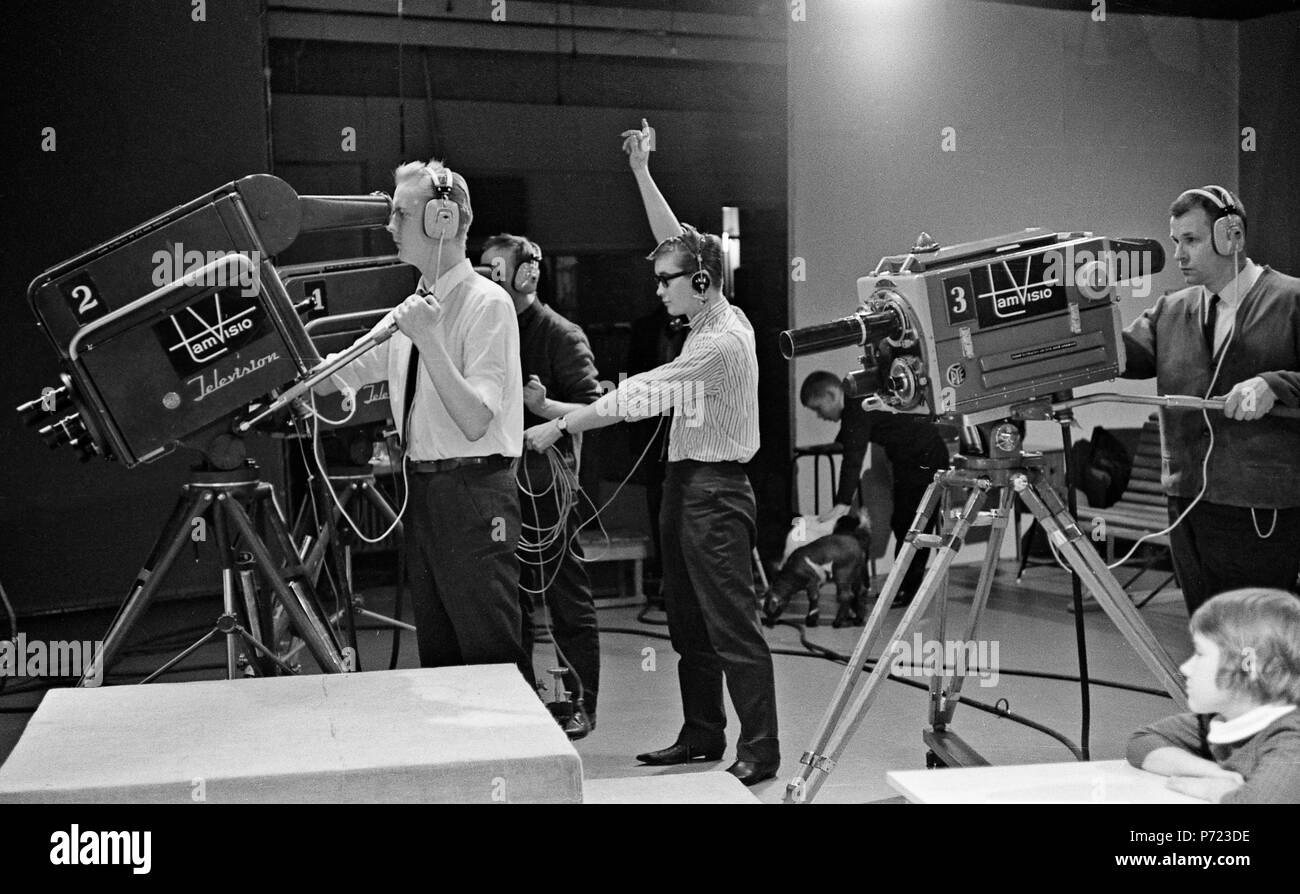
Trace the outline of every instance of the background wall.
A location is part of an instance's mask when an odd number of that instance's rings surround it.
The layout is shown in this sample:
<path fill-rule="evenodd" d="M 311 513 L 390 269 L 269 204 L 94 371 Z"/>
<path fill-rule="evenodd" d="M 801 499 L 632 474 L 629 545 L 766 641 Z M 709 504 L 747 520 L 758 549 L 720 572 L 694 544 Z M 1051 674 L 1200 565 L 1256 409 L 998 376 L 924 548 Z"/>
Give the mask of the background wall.
<path fill-rule="evenodd" d="M 572 255 L 576 302 L 562 309 L 585 325 L 606 327 L 602 376 L 618 381 L 626 323 L 657 307 L 645 255 L 653 243 L 618 134 L 649 116 L 662 142 L 652 162 L 656 178 L 681 218 L 717 231 L 724 203 L 742 207 L 742 303 L 762 334 L 764 417 L 774 419 L 756 472 L 760 500 L 771 518 L 786 516 L 786 370 L 775 349 L 777 332 L 786 327 L 786 103 L 784 3 L 769 0 L 700 3 L 683 13 L 670 4 L 510 2 L 508 23 L 496 23 L 490 0 L 407 0 L 402 22 L 394 4 L 359 0 L 232 0 L 204 5 L 205 21 L 193 21 L 191 3 L 172 0 L 14 4 L 6 6 L 5 54 L 18 74 L 6 98 L 15 111 L 11 142 L 22 156 L 0 187 L 7 204 L 0 373 L 0 578 L 21 614 L 121 601 L 197 460 L 191 452 L 132 469 L 100 460 L 81 466 L 69 449 L 51 453 L 11 410 L 57 380 L 57 354 L 37 328 L 24 293 L 39 272 L 180 203 L 246 174 L 271 170 L 306 195 L 391 190 L 396 163 L 438 155 L 470 179 L 476 201 L 472 243 L 501 228 L 527 232 L 553 257 Z M 392 251 L 382 232 L 360 236 L 306 236 L 277 261 Z M 217 577 L 185 556 L 169 590 L 213 589 Z M 258 449 L 267 478 L 278 479 L 276 450 Z M 44 127 L 56 128 L 56 152 L 40 148 Z M 356 142 L 344 148 L 344 127 L 354 128 Z M 644 527 L 644 509 L 626 516 Z"/>
<path fill-rule="evenodd" d="M 12 409 L 58 381 L 57 353 L 37 327 L 26 297 L 27 284 L 44 270 L 158 214 L 246 174 L 268 170 L 262 25 L 259 0 L 234 0 L 207 4 L 207 21 L 192 21 L 190 4 L 153 0 L 107 0 L 71 5 L 25 2 L 6 5 L 5 58 L 15 63 L 6 98 L 13 114 L 8 146 L 19 157 L 0 185 L 7 212 L 0 294 L 4 323 L 0 330 L 0 578 L 20 613 L 122 600 L 175 502 L 195 455 L 177 455 L 131 470 L 102 460 L 80 465 L 71 450 L 48 451 L 33 430 L 26 430 Z M 184 557 L 178 564 L 174 588 L 211 587 L 211 583 Z M 274 479 L 278 467 L 275 451 L 259 450 L 265 472 Z M 42 151 L 43 128 L 55 128 L 55 151 Z"/>
<path fill-rule="evenodd" d="M 1255 129 L 1256 150 L 1240 153 L 1240 195 L 1249 215 L 1249 253 L 1254 259 L 1293 276 L 1300 275 L 1300 145 L 1300 11 L 1248 20 L 1240 24 L 1240 54 L 1241 74 L 1240 125 Z"/>
<path fill-rule="evenodd" d="M 1258 253 L 1255 233 L 1263 229 L 1258 181 L 1294 179 L 1295 85 L 1278 89 L 1275 68 L 1295 65 L 1295 15 L 1248 22 L 1240 55 L 1237 23 L 1114 14 L 1097 23 L 1088 9 L 1060 10 L 945 0 L 831 0 L 808 4 L 808 19 L 789 28 L 791 255 L 805 260 L 807 281 L 792 283 L 792 322 L 800 327 L 844 315 L 856 308 L 856 278 L 869 272 L 881 256 L 906 251 L 922 229 L 947 245 L 1035 227 L 1168 239 L 1168 205 L 1182 190 L 1210 182 L 1238 188 L 1239 57 L 1250 86 L 1240 91 L 1270 135 L 1270 157 L 1259 152 L 1252 162 L 1269 171 L 1240 184 L 1252 221 L 1252 254 L 1263 261 L 1295 232 L 1294 218 Z M 1106 405 L 1080 410 L 1076 437 L 1087 437 L 1094 425 L 1137 427 L 1148 414 L 1142 408 Z M 857 351 L 843 350 L 796 361 L 792 388 L 815 368 L 843 373 L 856 368 Z M 1121 306 L 1126 324 L 1165 291 L 1183 287 L 1175 265 L 1168 263 L 1148 298 L 1126 297 Z M 830 441 L 837 430 L 796 405 L 796 444 Z M 1031 422 L 1030 447 L 1059 447 L 1059 429 L 1053 424 Z M 1154 383 L 1116 382 L 1081 388 L 1154 393 Z M 955 128 L 956 151 L 942 152 L 942 130 Z M 1293 188 L 1269 201 L 1295 206 Z M 810 474 L 802 475 L 799 490 L 807 506 Z M 1288 160 L 1288 174 L 1275 173 Z"/>

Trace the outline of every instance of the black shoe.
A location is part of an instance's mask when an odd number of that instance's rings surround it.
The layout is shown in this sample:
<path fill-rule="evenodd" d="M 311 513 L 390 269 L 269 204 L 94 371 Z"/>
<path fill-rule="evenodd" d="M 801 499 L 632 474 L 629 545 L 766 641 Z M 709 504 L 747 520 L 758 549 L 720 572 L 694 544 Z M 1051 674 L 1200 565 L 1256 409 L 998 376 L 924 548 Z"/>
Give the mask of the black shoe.
<path fill-rule="evenodd" d="M 724 748 L 720 747 L 713 750 L 699 749 L 685 744 L 677 743 L 667 748 L 637 755 L 635 759 L 644 764 L 657 766 L 682 764 L 697 760 L 710 761 L 721 760 Z"/>
<path fill-rule="evenodd" d="M 737 778 L 742 784 L 748 787 L 775 777 L 779 767 L 779 762 L 768 763 L 751 761 L 738 760 L 725 771 Z"/>
<path fill-rule="evenodd" d="M 913 600 L 915 594 L 901 591 L 895 596 L 890 608 L 899 608 L 909 606 Z"/>

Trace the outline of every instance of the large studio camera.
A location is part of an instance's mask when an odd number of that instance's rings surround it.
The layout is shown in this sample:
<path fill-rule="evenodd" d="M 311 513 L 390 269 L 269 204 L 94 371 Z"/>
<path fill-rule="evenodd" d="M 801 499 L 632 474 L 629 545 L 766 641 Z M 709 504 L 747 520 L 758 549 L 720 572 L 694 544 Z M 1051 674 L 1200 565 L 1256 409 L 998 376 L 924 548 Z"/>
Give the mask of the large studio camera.
<path fill-rule="evenodd" d="M 19 408 L 52 447 L 69 443 L 86 458 L 99 454 L 130 467 L 157 459 L 184 442 L 200 448 L 217 467 L 235 468 L 243 457 L 230 428 L 250 404 L 300 378 L 319 363 L 319 355 L 271 259 L 304 232 L 383 226 L 392 206 L 387 196 L 299 196 L 287 183 L 271 175 L 257 174 L 232 182 L 161 215 L 39 275 L 29 288 L 28 298 L 38 323 L 58 351 L 64 371 L 59 385 Z"/>
<path fill-rule="evenodd" d="M 287 292 L 295 305 L 308 313 L 306 329 L 318 353 L 323 356 L 343 350 L 371 331 L 392 309 L 399 300 L 417 290 L 419 270 L 393 256 L 362 258 L 280 267 L 279 272 Z M 387 381 L 363 384 L 356 394 L 348 397 L 339 391 L 314 397 L 322 430 L 357 429 L 384 423 L 391 417 Z"/>
<path fill-rule="evenodd" d="M 1124 359 L 1117 283 L 1136 280 L 1144 283 L 1164 266 L 1164 254 L 1159 242 L 1031 229 L 982 241 L 941 248 L 923 233 L 910 253 L 882 258 L 871 274 L 858 279 L 859 309 L 852 315 L 829 323 L 781 333 L 781 350 L 787 359 L 853 345 L 863 347 L 862 368 L 845 379 L 846 397 L 876 397 L 890 408 L 934 415 L 1001 418 L 1007 407 L 1120 375 Z"/>

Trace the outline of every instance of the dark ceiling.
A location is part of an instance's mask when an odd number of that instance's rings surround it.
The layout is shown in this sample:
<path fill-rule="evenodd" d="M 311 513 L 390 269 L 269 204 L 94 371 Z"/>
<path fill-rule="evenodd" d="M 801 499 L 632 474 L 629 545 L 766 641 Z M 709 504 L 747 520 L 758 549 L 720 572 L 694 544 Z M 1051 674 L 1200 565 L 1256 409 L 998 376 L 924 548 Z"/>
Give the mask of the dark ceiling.
<path fill-rule="evenodd" d="M 1106 0 L 1107 14 L 1135 14 L 1235 20 L 1247 19 L 1300 9 L 1300 0 L 1240 0 L 1230 3 L 1223 0 Z M 984 2 L 1000 2 L 1042 8 L 1084 10 L 1089 10 L 1094 6 L 1090 0 L 984 0 Z"/>
<path fill-rule="evenodd" d="M 1300 0 L 1238 0 L 1232 3 L 1221 0 L 1106 0 L 1107 13 L 1153 15 L 1238 20 L 1300 9 Z M 619 7 L 700 13 L 764 16 L 788 5 L 784 0 L 570 0 L 576 5 Z M 982 0 L 1043 8 L 1082 10 L 1092 10 L 1092 0 Z"/>

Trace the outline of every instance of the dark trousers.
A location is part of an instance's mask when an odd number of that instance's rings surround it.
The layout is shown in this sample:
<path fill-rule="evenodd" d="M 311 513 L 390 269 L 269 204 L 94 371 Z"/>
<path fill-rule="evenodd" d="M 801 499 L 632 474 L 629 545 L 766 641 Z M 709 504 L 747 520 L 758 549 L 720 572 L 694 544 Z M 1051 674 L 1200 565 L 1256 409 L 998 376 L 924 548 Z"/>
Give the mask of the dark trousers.
<path fill-rule="evenodd" d="M 595 718 L 600 674 L 600 652 L 598 622 L 582 548 L 575 536 L 576 523 L 570 511 L 562 535 L 541 554 L 529 550 L 521 560 L 519 597 L 522 614 L 522 638 L 525 655 L 531 662 L 534 646 L 534 614 L 541 597 L 536 591 L 545 590 L 544 599 L 550 614 L 550 627 L 556 650 L 565 658 L 557 665 L 573 668 L 564 678 L 565 686 L 570 692 L 582 691 L 583 708 L 590 717 Z M 539 528 L 549 530 L 558 521 L 558 508 L 554 490 L 549 489 L 551 478 L 549 462 L 540 454 L 528 453 L 526 471 L 519 471 L 518 479 L 531 495 L 521 489 L 519 496 L 525 538 L 534 543 L 540 538 Z"/>
<path fill-rule="evenodd" d="M 685 721 L 676 741 L 704 751 L 725 748 L 724 680 L 741 725 L 736 755 L 739 761 L 779 762 L 776 704 L 771 654 L 759 623 L 751 560 L 756 531 L 754 495 L 740 463 L 679 462 L 668 463 L 661 518 L 665 605 L 672 644 L 679 656 L 678 674 Z"/>
<path fill-rule="evenodd" d="M 531 666 L 527 671 L 521 641 L 516 550 L 521 523 L 513 469 L 467 466 L 442 473 L 409 473 L 411 511 L 404 527 L 408 577 L 417 630 L 416 638 L 422 668 L 466 664 L 514 663 L 531 682 Z"/>
<path fill-rule="evenodd" d="M 893 508 L 890 523 L 895 540 L 894 557 L 899 553 L 927 489 L 933 482 L 933 477 L 925 479 L 896 481 L 893 490 Z M 898 596 L 910 599 L 915 595 L 925 576 L 929 550 L 921 547 L 917 553 L 904 577 Z M 936 513 L 925 530 L 930 533 L 935 530 Z"/>
<path fill-rule="evenodd" d="M 1190 613 L 1214 595 L 1240 587 L 1268 587 L 1296 592 L 1300 565 L 1300 508 L 1278 509 L 1275 527 L 1273 510 L 1255 510 L 1253 521 L 1251 509 L 1207 502 L 1202 500 L 1169 536 L 1175 571 Z M 1169 496 L 1169 521 L 1176 519 L 1191 503 L 1191 499 Z M 1274 529 L 1266 539 L 1260 533 L 1268 534 L 1271 525 Z"/>

